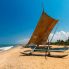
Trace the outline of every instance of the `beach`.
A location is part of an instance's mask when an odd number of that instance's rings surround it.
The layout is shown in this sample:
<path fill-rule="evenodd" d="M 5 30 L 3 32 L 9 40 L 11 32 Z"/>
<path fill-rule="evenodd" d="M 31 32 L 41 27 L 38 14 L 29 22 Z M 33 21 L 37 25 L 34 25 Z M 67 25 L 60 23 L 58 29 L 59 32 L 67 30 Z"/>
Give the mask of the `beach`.
<path fill-rule="evenodd" d="M 16 47 L 15 47 L 11 49 L 0 53 L 0 69 L 69 69 L 69 55 L 63 58 L 60 58 L 48 57 L 45 58 L 45 56 L 25 56 L 22 54 L 20 53 L 26 50 L 29 50 L 31 48 L 22 48 L 22 46 L 18 46 Z M 67 51 L 65 52 L 69 54 L 69 51 Z"/>

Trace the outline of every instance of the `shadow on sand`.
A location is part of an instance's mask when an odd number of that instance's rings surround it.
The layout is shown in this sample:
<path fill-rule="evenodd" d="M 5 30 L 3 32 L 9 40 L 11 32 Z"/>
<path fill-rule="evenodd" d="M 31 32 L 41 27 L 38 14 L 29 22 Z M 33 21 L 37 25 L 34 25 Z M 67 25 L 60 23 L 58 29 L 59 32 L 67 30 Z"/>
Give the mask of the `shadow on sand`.
<path fill-rule="evenodd" d="M 67 55 L 54 55 L 42 54 L 34 54 L 26 55 L 21 52 L 20 51 L 21 55 L 19 56 L 36 56 L 47 57 L 59 58 L 63 58 L 69 55 L 65 54 Z"/>
<path fill-rule="evenodd" d="M 49 56 L 46 54 L 34 54 L 26 55 L 21 52 L 20 51 L 21 55 L 19 56 Z"/>

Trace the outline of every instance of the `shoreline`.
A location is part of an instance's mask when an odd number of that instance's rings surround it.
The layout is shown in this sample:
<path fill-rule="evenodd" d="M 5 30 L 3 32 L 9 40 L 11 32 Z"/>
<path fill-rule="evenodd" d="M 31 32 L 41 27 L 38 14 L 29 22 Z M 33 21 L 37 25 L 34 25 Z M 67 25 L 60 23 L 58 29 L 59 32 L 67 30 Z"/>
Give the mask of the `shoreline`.
<path fill-rule="evenodd" d="M 0 53 L 6 52 L 18 47 L 21 47 L 18 45 L 14 46 L 9 46 L 7 47 L 6 45 L 7 48 L 10 47 L 9 49 L 0 51 Z"/>

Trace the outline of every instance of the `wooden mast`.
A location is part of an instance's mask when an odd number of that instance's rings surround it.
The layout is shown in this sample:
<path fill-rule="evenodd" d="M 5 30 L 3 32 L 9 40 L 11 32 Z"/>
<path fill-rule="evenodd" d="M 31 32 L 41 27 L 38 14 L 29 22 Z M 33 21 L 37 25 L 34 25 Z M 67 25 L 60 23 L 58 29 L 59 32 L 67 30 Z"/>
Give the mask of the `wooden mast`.
<path fill-rule="evenodd" d="M 50 33 L 54 27 L 55 25 L 58 21 L 59 20 L 56 20 L 45 13 L 44 8 L 44 4 L 42 2 L 42 14 L 35 29 L 28 43 L 29 44 L 36 44 L 37 46 L 42 45 L 46 45 L 47 43 L 48 38 Z"/>

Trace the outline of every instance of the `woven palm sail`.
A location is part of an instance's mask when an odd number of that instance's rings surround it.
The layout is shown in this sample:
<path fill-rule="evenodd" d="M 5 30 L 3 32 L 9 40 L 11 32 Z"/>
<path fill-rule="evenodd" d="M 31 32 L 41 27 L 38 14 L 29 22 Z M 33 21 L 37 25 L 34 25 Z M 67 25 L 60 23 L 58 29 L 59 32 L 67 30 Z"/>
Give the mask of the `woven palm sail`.
<path fill-rule="evenodd" d="M 35 29 L 35 31 L 34 31 L 32 36 L 28 43 L 29 44 L 43 45 L 45 45 L 47 42 L 47 38 L 48 40 L 49 35 L 54 27 L 58 21 L 59 20 L 56 20 L 49 16 L 43 11 L 39 21 Z"/>

